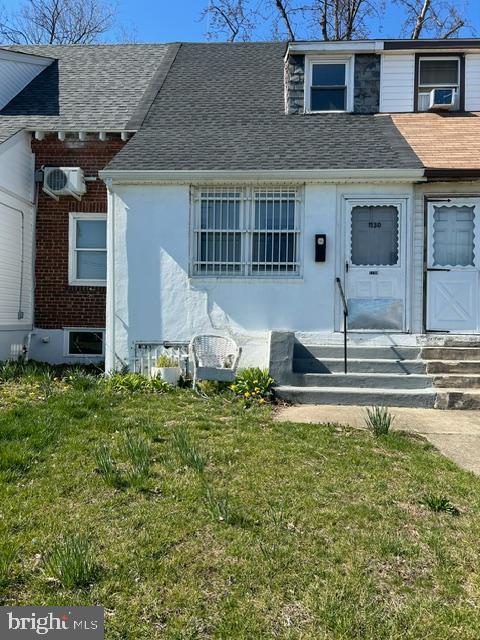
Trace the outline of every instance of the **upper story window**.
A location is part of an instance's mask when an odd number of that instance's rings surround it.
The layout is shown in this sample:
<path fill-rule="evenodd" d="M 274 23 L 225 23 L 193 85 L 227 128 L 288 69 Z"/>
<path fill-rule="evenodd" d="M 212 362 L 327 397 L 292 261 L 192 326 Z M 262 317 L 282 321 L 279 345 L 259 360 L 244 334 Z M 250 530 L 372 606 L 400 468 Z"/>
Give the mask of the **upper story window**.
<path fill-rule="evenodd" d="M 106 240 L 106 215 L 91 213 L 71 213 L 70 218 L 69 269 L 69 284 L 76 285 L 106 286 L 107 255 Z"/>
<path fill-rule="evenodd" d="M 339 59 L 330 58 L 330 59 L 313 58 L 307 61 L 307 70 L 306 111 L 311 112 L 332 112 L 352 111 L 351 101 L 353 96 L 351 75 L 351 62 L 349 58 Z"/>
<path fill-rule="evenodd" d="M 433 89 L 445 89 L 445 96 L 436 96 L 440 99 L 451 100 L 452 91 L 455 93 L 455 105 L 458 110 L 460 94 L 460 57 L 447 56 L 445 57 L 420 57 L 418 61 L 418 111 L 427 111 L 430 107 L 430 96 Z"/>

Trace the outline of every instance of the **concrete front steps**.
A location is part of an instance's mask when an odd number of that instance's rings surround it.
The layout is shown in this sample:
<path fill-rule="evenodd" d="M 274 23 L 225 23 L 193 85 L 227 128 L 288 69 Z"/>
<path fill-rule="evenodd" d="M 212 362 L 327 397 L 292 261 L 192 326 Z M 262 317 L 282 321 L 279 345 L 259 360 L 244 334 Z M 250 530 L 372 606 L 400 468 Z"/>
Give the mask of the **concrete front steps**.
<path fill-rule="evenodd" d="M 348 373 L 344 374 L 343 347 L 338 345 L 308 346 L 294 341 L 290 373 L 275 390 L 279 398 L 294 403 L 319 404 L 360 405 L 368 406 L 379 405 L 406 407 L 469 408 L 480 408 L 480 345 L 466 346 L 463 336 L 461 344 L 444 346 L 438 344 L 413 346 L 380 346 L 348 345 Z"/>

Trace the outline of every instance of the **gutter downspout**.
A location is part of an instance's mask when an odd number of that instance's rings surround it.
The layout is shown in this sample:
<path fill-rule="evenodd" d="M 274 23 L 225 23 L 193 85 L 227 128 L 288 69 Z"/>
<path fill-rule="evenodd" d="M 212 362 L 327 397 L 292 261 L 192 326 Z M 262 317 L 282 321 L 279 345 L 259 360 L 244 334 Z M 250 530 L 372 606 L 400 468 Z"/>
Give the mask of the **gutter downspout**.
<path fill-rule="evenodd" d="M 107 178 L 106 183 L 108 192 L 107 235 L 107 296 L 105 346 L 105 374 L 107 375 L 114 372 L 116 368 L 115 347 L 115 243 L 115 194 L 112 188 L 112 180 Z"/>

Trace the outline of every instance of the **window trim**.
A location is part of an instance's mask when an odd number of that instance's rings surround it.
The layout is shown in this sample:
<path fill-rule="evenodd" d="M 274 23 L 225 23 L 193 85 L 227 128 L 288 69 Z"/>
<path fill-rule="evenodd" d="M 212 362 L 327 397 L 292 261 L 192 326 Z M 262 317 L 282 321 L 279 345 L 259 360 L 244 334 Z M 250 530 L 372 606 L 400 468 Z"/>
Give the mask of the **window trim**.
<path fill-rule="evenodd" d="M 349 56 L 341 56 L 337 57 L 333 56 L 326 57 L 318 56 L 310 56 L 305 58 L 306 63 L 304 87 L 304 95 L 305 113 L 312 114 L 335 113 L 348 113 L 353 112 L 354 90 L 354 61 L 355 55 Z M 345 101 L 347 107 L 343 110 L 311 110 L 311 95 L 313 68 L 314 64 L 345 64 L 345 86 L 346 96 Z"/>
<path fill-rule="evenodd" d="M 425 111 L 419 111 L 419 97 L 420 67 L 421 60 L 444 60 L 457 59 L 459 62 L 459 73 L 458 92 L 459 94 L 458 107 L 457 111 L 461 112 L 465 111 L 465 57 L 463 53 L 453 52 L 451 54 L 439 53 L 431 53 L 425 54 L 416 52 L 415 57 L 414 82 L 414 112 L 425 113 Z M 431 89 L 436 88 L 440 88 L 446 85 L 431 85 Z"/>
<path fill-rule="evenodd" d="M 70 286 L 87 286 L 106 287 L 107 281 L 107 277 L 104 279 L 82 279 L 77 277 L 77 268 L 76 255 L 78 250 L 76 246 L 76 224 L 78 220 L 107 220 L 107 213 L 69 212 L 69 253 L 68 280 Z M 103 249 L 95 249 L 98 251 L 103 251 Z M 107 253 L 107 245 L 104 252 Z"/>
<path fill-rule="evenodd" d="M 301 280 L 303 276 L 303 213 L 304 193 L 301 185 L 282 184 L 280 185 L 264 184 L 252 186 L 253 185 L 207 185 L 191 187 L 191 193 L 189 243 L 189 278 L 198 281 L 205 280 L 210 281 L 215 280 L 237 282 L 266 281 L 271 280 L 284 282 Z M 196 255 L 195 251 L 197 230 L 196 225 L 201 204 L 201 193 L 206 190 L 212 191 L 217 190 L 227 192 L 241 192 L 240 200 L 241 206 L 240 217 L 244 222 L 240 232 L 242 237 L 241 256 L 241 265 L 247 265 L 247 272 L 243 271 L 237 273 L 197 273 L 195 269 Z M 251 238 L 255 232 L 251 221 L 254 212 L 255 192 L 282 191 L 295 191 L 295 229 L 290 231 L 295 233 L 296 241 L 296 262 L 297 267 L 295 271 L 255 272 L 251 269 L 253 262 L 251 253 L 252 245 Z M 245 257 L 247 252 L 250 258 Z"/>
<path fill-rule="evenodd" d="M 105 328 L 87 327 L 64 327 L 63 331 L 64 333 L 64 343 L 63 348 L 64 356 L 69 358 L 92 359 L 104 359 L 105 355 Z M 96 332 L 98 333 L 102 333 L 102 354 L 73 354 L 69 352 L 69 337 L 71 332 L 88 333 Z"/>

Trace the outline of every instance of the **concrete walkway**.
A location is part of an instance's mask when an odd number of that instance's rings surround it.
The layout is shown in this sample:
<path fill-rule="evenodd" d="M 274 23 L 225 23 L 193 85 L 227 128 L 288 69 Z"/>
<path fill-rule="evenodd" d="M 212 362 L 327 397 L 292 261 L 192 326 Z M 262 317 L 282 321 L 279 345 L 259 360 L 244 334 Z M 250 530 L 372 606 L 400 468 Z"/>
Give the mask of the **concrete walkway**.
<path fill-rule="evenodd" d="M 480 411 L 455 411 L 428 409 L 398 408 L 392 407 L 391 412 L 395 417 L 393 428 L 397 430 L 409 431 L 422 435 L 430 441 L 439 451 L 465 469 L 480 475 Z M 333 423 L 347 425 L 357 428 L 365 428 L 365 407 L 359 406 L 319 405 L 301 405 L 280 408 L 275 419 L 283 421 L 314 423 Z"/>

